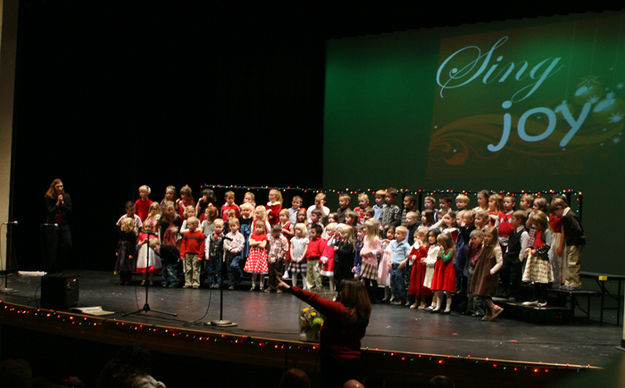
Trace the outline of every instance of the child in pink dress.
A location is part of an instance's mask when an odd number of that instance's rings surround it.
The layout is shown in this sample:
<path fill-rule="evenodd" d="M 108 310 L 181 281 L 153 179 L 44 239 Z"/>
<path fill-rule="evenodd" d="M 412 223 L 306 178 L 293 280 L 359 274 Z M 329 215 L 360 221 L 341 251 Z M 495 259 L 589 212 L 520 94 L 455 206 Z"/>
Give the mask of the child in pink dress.
<path fill-rule="evenodd" d="M 393 226 L 386 231 L 386 239 L 381 240 L 381 244 L 382 258 L 380 264 L 378 267 L 378 284 L 384 286 L 384 298 L 381 302 L 387 303 L 391 300 L 390 277 L 390 272 L 388 269 L 390 266 L 392 255 L 392 250 L 390 250 L 390 243 L 394 238 L 395 231 Z"/>

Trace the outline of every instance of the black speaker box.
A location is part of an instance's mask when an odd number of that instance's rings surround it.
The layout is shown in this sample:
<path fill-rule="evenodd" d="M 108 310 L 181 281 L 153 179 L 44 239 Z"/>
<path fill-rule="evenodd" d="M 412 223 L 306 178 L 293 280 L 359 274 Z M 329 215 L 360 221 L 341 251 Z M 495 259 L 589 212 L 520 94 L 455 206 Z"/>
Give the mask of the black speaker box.
<path fill-rule="evenodd" d="M 41 282 L 41 307 L 51 309 L 65 309 L 78 305 L 79 295 L 79 282 L 78 275 L 50 274 L 42 277 Z"/>

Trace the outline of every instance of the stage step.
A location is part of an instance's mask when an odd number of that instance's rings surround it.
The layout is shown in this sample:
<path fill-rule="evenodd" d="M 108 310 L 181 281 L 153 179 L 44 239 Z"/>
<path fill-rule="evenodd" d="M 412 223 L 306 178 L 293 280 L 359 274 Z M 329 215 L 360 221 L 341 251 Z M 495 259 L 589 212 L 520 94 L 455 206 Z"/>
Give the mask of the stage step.
<path fill-rule="evenodd" d="M 517 319 L 538 324 L 569 323 L 573 321 L 573 318 L 570 307 L 548 305 L 544 307 L 530 306 L 523 306 L 521 302 L 510 302 L 505 298 L 498 298 L 493 298 L 493 302 L 505 309 L 503 315 L 508 318 Z"/>

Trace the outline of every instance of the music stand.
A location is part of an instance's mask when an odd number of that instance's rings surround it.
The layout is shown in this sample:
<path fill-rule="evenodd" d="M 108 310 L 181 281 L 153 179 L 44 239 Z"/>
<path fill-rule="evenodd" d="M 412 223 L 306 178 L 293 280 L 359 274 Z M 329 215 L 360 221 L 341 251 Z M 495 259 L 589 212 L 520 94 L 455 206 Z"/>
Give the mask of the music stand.
<path fill-rule="evenodd" d="M 128 313 L 122 314 L 123 317 L 134 314 L 138 314 L 142 312 L 148 313 L 151 311 L 158 313 L 175 317 L 178 315 L 175 313 L 160 311 L 151 309 L 149 305 L 149 285 L 150 281 L 146 279 L 144 283 L 145 291 L 145 302 L 144 306 L 140 309 L 136 311 Z M 150 236 L 157 236 L 157 233 L 147 232 L 142 233 L 147 234 L 146 249 L 147 249 L 146 256 L 146 273 L 149 272 L 150 262 L 150 248 L 149 244 Z"/>

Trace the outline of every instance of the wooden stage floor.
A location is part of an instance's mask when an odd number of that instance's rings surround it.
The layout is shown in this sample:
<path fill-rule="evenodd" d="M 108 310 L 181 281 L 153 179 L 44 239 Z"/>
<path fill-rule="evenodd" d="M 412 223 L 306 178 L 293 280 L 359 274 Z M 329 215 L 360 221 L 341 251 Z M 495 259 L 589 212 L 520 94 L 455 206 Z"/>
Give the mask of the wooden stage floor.
<path fill-rule="evenodd" d="M 367 333 L 362 342 L 363 348 L 402 352 L 507 360 L 517 362 L 578 365 L 603 367 L 622 353 L 616 348 L 621 342 L 622 328 L 612 325 L 600 325 L 593 320 L 551 325 L 539 325 L 508 318 L 505 313 L 493 322 L 483 322 L 479 319 L 454 313 L 450 315 L 432 314 L 384 304 L 375 304 Z M 205 323 L 219 318 L 219 290 L 201 289 L 164 289 L 156 286 L 149 289 L 148 300 L 152 312 L 124 315 L 141 309 L 145 303 L 145 288 L 138 285 L 121 286 L 110 271 L 74 271 L 67 274 L 79 274 L 79 306 L 98 306 L 116 313 L 105 318 L 205 331 L 289 341 L 299 341 L 297 314 L 304 304 L 291 295 L 250 292 L 248 288 L 232 291 L 224 291 L 224 303 L 223 318 L 238 323 L 236 327 L 224 328 L 208 327 Z M 10 276 L 9 285 L 15 292 L 2 295 L 4 301 L 31 306 L 39 306 L 40 277 Z M 154 311 L 174 312 L 176 317 L 165 316 Z"/>

